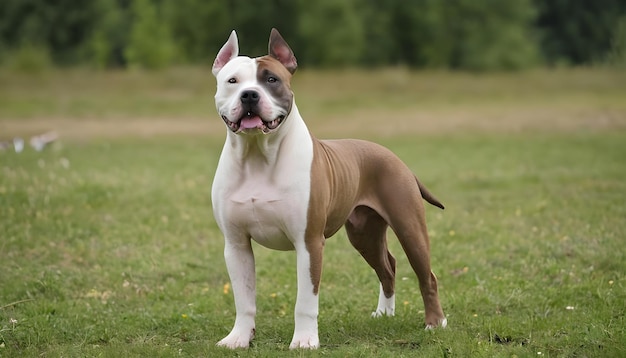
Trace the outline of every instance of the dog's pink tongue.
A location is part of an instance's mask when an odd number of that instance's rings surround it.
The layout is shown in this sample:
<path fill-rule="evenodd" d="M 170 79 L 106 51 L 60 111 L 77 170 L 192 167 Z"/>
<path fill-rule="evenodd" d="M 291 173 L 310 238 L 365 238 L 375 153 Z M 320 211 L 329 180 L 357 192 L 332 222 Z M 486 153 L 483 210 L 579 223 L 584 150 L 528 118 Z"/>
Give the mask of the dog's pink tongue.
<path fill-rule="evenodd" d="M 253 116 L 249 117 L 245 117 L 241 120 L 240 125 L 240 129 L 244 129 L 261 128 L 263 125 L 261 118 L 258 116 Z"/>

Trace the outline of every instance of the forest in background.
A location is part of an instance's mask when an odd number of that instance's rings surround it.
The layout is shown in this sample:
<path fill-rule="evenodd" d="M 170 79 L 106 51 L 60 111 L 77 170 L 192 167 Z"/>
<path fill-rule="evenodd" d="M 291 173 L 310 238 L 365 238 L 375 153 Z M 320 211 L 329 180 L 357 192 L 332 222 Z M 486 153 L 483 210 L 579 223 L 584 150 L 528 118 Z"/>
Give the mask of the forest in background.
<path fill-rule="evenodd" d="M 97 68 L 139 68 L 156 69 L 176 65 L 209 65 L 232 29 L 237 30 L 241 43 L 241 53 L 253 56 L 265 54 L 270 28 L 277 27 L 292 47 L 301 66 L 314 68 L 359 67 L 379 67 L 401 65 L 411 67 L 478 71 L 523 69 L 538 66 L 565 66 L 596 65 L 626 66 L 626 1 L 620 0 L 384 0 L 224 0 L 93 0 L 2 0 L 0 4 L 0 65 L 11 70 L 34 71 L 50 67 L 87 66 Z"/>

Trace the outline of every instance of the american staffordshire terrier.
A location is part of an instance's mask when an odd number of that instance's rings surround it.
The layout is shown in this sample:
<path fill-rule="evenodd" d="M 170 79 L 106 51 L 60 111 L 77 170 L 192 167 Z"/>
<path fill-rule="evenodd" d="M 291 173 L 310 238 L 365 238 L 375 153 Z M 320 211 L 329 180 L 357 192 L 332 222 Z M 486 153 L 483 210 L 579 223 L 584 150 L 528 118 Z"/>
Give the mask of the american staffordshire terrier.
<path fill-rule="evenodd" d="M 248 347 L 255 333 L 255 266 L 251 240 L 273 250 L 295 250 L 297 259 L 297 295 L 295 309 L 295 331 L 289 348 L 318 348 L 319 344 L 317 319 L 323 248 L 326 240 L 344 226 L 351 243 L 375 271 L 380 281 L 380 290 L 377 307 L 372 316 L 393 315 L 395 308 L 395 259 L 387 249 L 386 232 L 389 226 L 395 232 L 417 276 L 424 304 L 426 328 L 445 326 L 447 322 L 439 302 L 436 277 L 430 270 L 429 244 L 422 198 L 443 210 L 443 205 L 425 188 L 407 166 L 388 149 L 370 142 L 359 140 L 318 140 L 308 130 L 295 103 L 290 80 L 298 65 L 292 51 L 276 29 L 272 29 L 269 41 L 269 55 L 256 58 L 239 56 L 238 40 L 234 30 L 218 54 L 211 70 L 217 79 L 216 107 L 227 128 L 227 134 L 212 187 L 212 203 L 216 220 L 225 237 L 224 255 L 232 286 L 236 309 L 236 316 L 233 330 L 217 344 L 231 348 Z"/>

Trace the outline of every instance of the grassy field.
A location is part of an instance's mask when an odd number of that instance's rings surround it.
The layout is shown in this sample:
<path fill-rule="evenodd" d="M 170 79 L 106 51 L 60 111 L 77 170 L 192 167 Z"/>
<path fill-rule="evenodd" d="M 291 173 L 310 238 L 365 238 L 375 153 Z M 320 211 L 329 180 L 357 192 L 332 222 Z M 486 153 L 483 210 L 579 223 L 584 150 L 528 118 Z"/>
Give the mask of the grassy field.
<path fill-rule="evenodd" d="M 621 357 L 626 355 L 626 73 L 603 70 L 562 70 L 507 74 L 414 73 L 404 70 L 328 72 L 304 71 L 296 75 L 293 85 L 301 113 L 317 137 L 357 137 L 375 140 L 397 152 L 446 206 L 446 210 L 427 208 L 433 267 L 439 278 L 441 299 L 449 324 L 447 330 L 423 331 L 423 309 L 416 280 L 394 236 L 390 237 L 391 251 L 398 257 L 397 312 L 394 318 L 371 319 L 379 291 L 375 275 L 349 243 L 342 230 L 326 246 L 320 302 L 320 349 L 315 352 L 289 352 L 295 299 L 295 255 L 256 247 L 258 286 L 257 335 L 249 351 L 231 351 L 214 347 L 234 323 L 234 305 L 222 254 L 223 240 L 210 211 L 210 187 L 225 131 L 213 107 L 214 82 L 208 69 L 178 69 L 160 73 L 69 70 L 29 76 L 0 72 L 0 140 L 55 130 L 61 139 L 41 153 L 26 147 L 25 152 L 0 151 L 0 357 L 334 356 L 549 357 Z"/>

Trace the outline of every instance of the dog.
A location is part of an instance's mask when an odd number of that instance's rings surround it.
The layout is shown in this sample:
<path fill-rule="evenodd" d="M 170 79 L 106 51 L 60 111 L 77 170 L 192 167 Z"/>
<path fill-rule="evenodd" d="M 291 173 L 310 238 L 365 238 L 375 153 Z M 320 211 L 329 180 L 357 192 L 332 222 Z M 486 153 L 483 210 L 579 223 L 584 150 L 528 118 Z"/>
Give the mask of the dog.
<path fill-rule="evenodd" d="M 418 278 L 425 309 L 426 328 L 445 327 L 447 322 L 439 302 L 437 280 L 430 267 L 429 242 L 422 199 L 443 209 L 443 205 L 425 188 L 407 166 L 389 150 L 377 144 L 360 140 L 318 140 L 308 130 L 297 108 L 289 82 L 297 67 L 297 62 L 290 47 L 276 29 L 271 29 L 268 55 L 255 58 L 240 56 L 237 36 L 234 30 L 217 55 L 212 68 L 217 84 L 215 99 L 217 110 L 227 129 L 226 140 L 219 159 L 212 188 L 212 204 L 216 221 L 225 238 L 224 255 L 234 295 L 236 314 L 233 330 L 217 344 L 231 349 L 248 347 L 255 334 L 255 266 L 251 239 L 268 248 L 278 250 L 295 250 L 297 265 L 297 295 L 295 307 L 295 328 L 290 348 L 319 348 L 318 309 L 323 249 L 326 241 L 344 225 L 351 243 L 375 271 L 380 281 L 380 290 L 377 307 L 372 316 L 395 315 L 395 259 L 387 249 L 386 232 L 390 226 L 398 238 Z"/>

